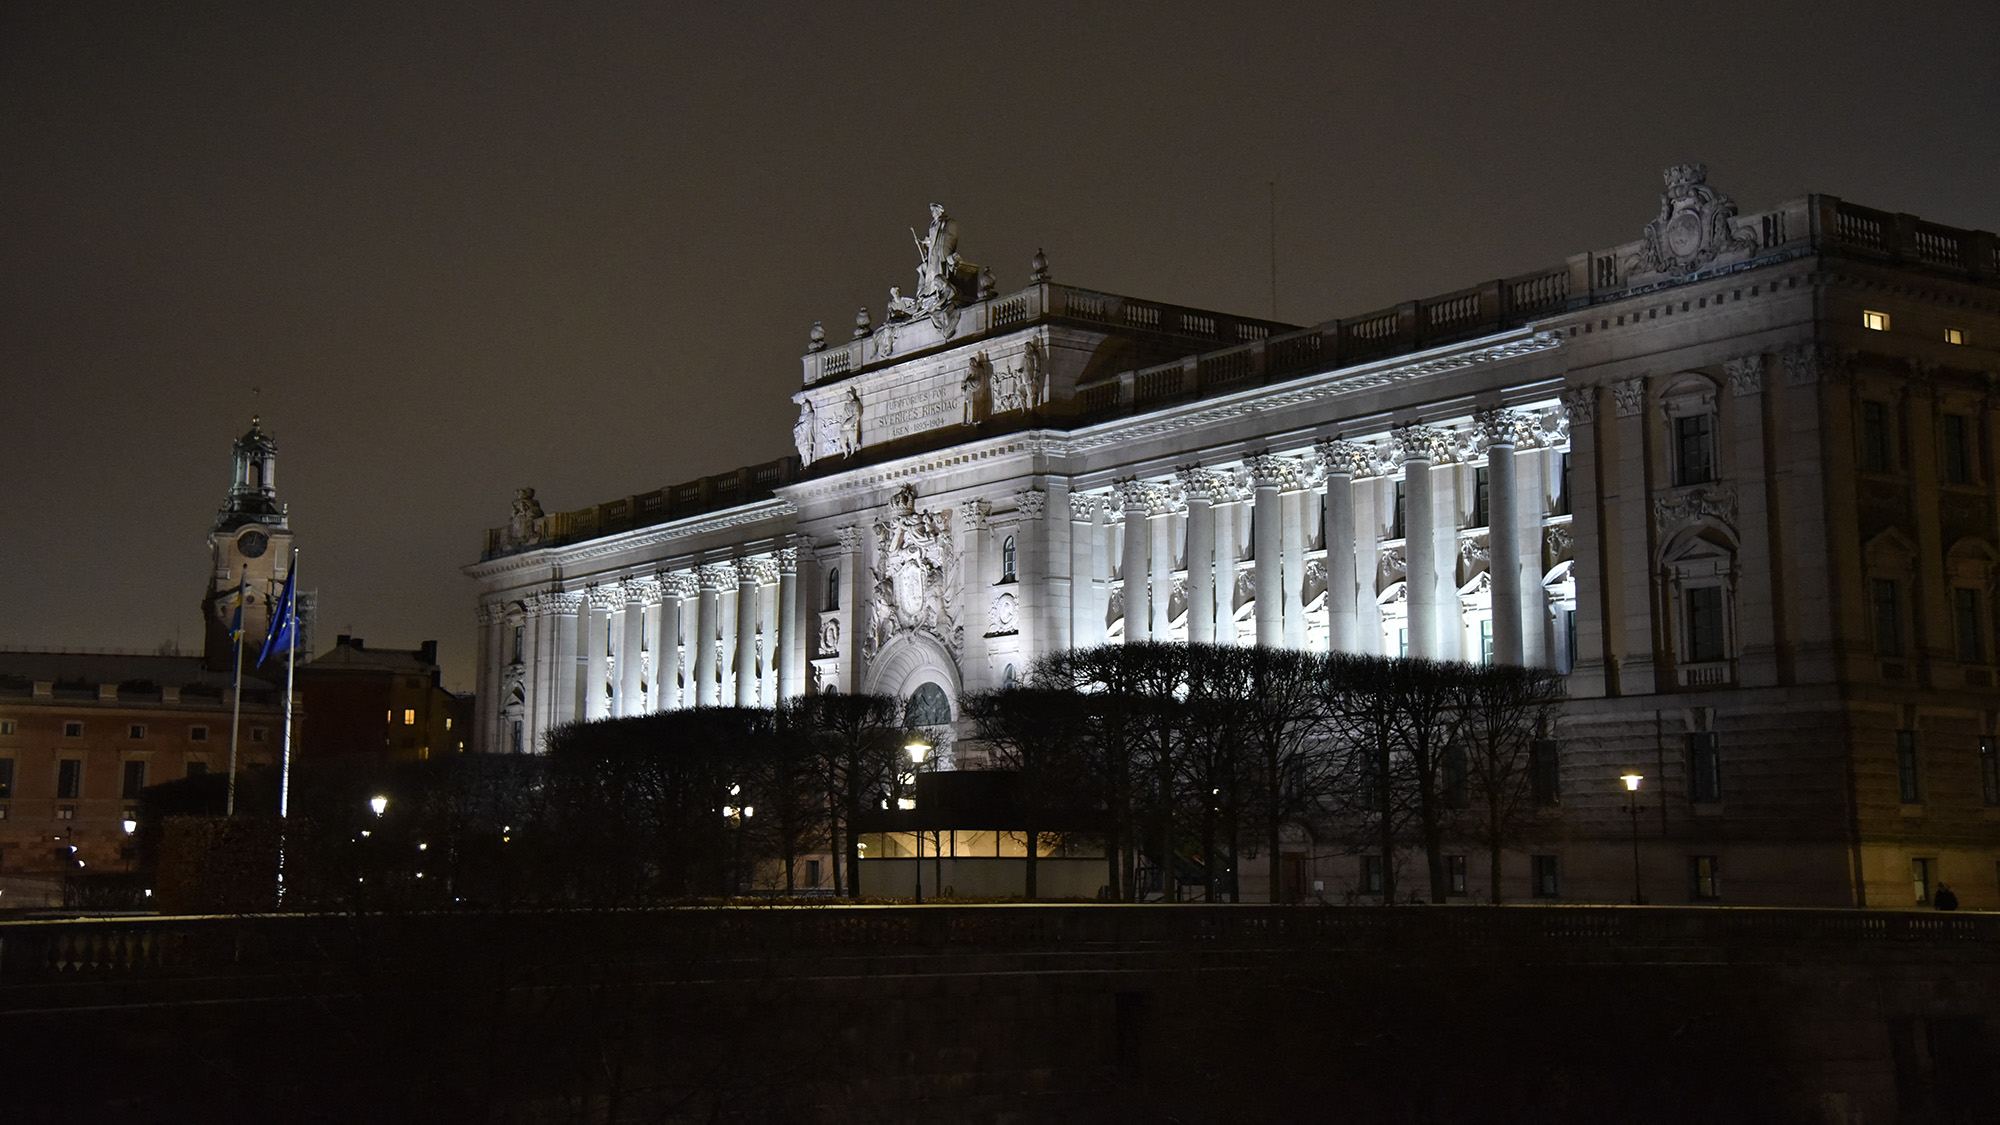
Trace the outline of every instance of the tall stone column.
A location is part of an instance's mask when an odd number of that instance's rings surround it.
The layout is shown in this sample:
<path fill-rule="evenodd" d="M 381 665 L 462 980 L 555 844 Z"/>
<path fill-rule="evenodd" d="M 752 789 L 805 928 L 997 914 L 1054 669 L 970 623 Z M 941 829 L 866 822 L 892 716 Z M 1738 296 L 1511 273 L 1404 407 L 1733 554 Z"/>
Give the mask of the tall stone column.
<path fill-rule="evenodd" d="M 1318 450 L 1326 476 L 1326 541 L 1327 597 L 1330 652 L 1361 653 L 1357 626 L 1358 562 L 1364 551 L 1356 531 L 1353 480 L 1371 474 L 1373 466 L 1372 450 L 1362 443 L 1340 440 L 1321 441 Z M 1376 555 L 1372 535 L 1365 551 L 1372 567 Z"/>
<path fill-rule="evenodd" d="M 759 585 L 758 564 L 753 560 L 739 560 L 735 566 L 737 591 L 736 596 L 735 662 L 735 704 L 739 707 L 754 707 L 758 705 L 757 659 L 758 597 Z"/>
<path fill-rule="evenodd" d="M 1284 644 L 1285 599 L 1286 581 L 1283 555 L 1284 533 L 1281 491 L 1296 480 L 1296 472 L 1284 458 L 1262 453 L 1248 460 L 1254 491 L 1253 536 L 1256 642 L 1261 647 L 1277 648 Z"/>
<path fill-rule="evenodd" d="M 991 504 L 983 499 L 976 498 L 960 502 L 957 510 L 960 560 L 963 578 L 961 585 L 964 602 L 962 622 L 964 626 L 961 672 L 969 686 L 987 687 L 988 662 L 986 633 L 990 630 L 989 609 L 994 577 L 987 558 L 988 524 Z"/>
<path fill-rule="evenodd" d="M 649 581 L 629 579 L 623 585 L 624 596 L 621 646 L 619 652 L 619 672 L 618 715 L 623 718 L 645 714 L 646 702 L 644 697 L 645 621 L 645 607 L 651 590 Z"/>
<path fill-rule="evenodd" d="M 698 706 L 716 706 L 720 699 L 717 662 L 717 640 L 720 624 L 719 618 L 721 590 L 731 576 L 731 567 L 716 565 L 698 567 L 696 574 L 698 586 L 698 603 L 695 635 L 688 640 L 694 654 L 693 661 L 695 676 L 693 703 Z"/>
<path fill-rule="evenodd" d="M 1152 640 L 1148 566 L 1150 491 L 1147 485 L 1134 479 L 1119 482 L 1118 487 L 1124 514 L 1124 537 L 1120 578 L 1123 606 L 1126 643 Z"/>
<path fill-rule="evenodd" d="M 1188 514 L 1187 541 L 1187 561 L 1188 639 L 1190 644 L 1213 644 L 1216 639 L 1216 526 L 1214 500 L 1221 481 L 1214 471 L 1187 467 L 1179 475 L 1186 498 Z"/>
<path fill-rule="evenodd" d="M 1097 516 L 1098 498 L 1072 491 L 1069 496 L 1071 527 L 1070 571 L 1071 575 L 1070 645 L 1086 649 L 1102 642 L 1103 609 L 1096 596 L 1095 550 L 1098 533 Z"/>
<path fill-rule="evenodd" d="M 536 746 L 540 749 L 540 737 L 556 727 L 576 720 L 582 713 L 581 699 L 584 671 L 577 651 L 580 613 L 584 603 L 583 594 L 563 592 L 545 595 L 545 606 L 553 618 L 552 650 L 554 655 L 552 672 L 551 711 L 543 730 L 537 732 Z"/>
<path fill-rule="evenodd" d="M 1483 412 L 1477 419 L 1487 438 L 1488 476 L 1489 563 L 1494 663 L 1521 665 L 1524 656 L 1520 524 L 1515 452 L 1519 432 L 1529 419 L 1509 409 Z"/>
<path fill-rule="evenodd" d="M 1306 485 L 1303 472 L 1296 470 L 1287 488 L 1280 495 L 1280 508 L 1282 513 L 1281 544 L 1283 606 L 1282 611 L 1282 634 L 1286 648 L 1299 652 L 1306 648 L 1306 628 L 1304 605 L 1306 506 L 1313 494 Z"/>
<path fill-rule="evenodd" d="M 586 721 L 595 721 L 608 717 L 605 687 L 608 675 L 608 641 L 613 593 L 601 587 L 593 586 L 587 590 L 582 620 L 581 641 L 584 650 L 578 662 L 584 669 L 580 688 L 581 702 L 580 712 Z"/>
<path fill-rule="evenodd" d="M 1151 504 L 1148 523 L 1150 532 L 1150 587 L 1151 591 L 1149 633 L 1155 640 L 1166 641 L 1172 637 L 1170 617 L 1176 554 L 1173 535 L 1175 510 L 1170 489 L 1161 485 L 1153 485 L 1150 494 Z"/>
<path fill-rule="evenodd" d="M 1439 636 L 1440 599 L 1438 589 L 1440 562 L 1437 544 L 1437 527 L 1431 471 L 1446 441 L 1443 432 L 1421 425 L 1410 425 L 1398 429 L 1405 476 L 1405 554 L 1407 566 L 1407 597 L 1409 656 L 1436 660 L 1442 651 Z"/>
<path fill-rule="evenodd" d="M 775 658 L 777 677 L 776 703 L 781 704 L 800 694 L 800 675 L 802 659 L 798 619 L 799 615 L 797 580 L 798 549 L 793 546 L 776 551 L 777 581 L 777 652 Z"/>
<path fill-rule="evenodd" d="M 683 572 L 661 574 L 660 631 L 658 685 L 659 706 L 661 710 L 672 710 L 692 705 L 692 692 L 684 694 L 681 682 L 688 663 L 683 657 L 684 612 L 686 599 L 698 595 L 694 574 Z"/>
<path fill-rule="evenodd" d="M 1216 534 L 1215 554 L 1216 590 L 1215 644 L 1233 646 L 1239 642 L 1235 615 L 1237 576 L 1245 501 L 1243 491 L 1232 476 L 1223 475 L 1214 494 Z"/>

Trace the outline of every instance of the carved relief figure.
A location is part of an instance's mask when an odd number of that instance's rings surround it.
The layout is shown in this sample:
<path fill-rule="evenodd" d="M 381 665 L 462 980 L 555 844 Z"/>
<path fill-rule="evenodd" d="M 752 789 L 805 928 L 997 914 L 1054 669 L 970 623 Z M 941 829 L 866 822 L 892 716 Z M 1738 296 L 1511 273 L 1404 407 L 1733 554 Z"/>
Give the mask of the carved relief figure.
<path fill-rule="evenodd" d="M 917 511 L 915 488 L 907 486 L 895 494 L 888 517 L 876 525 L 877 547 L 871 594 L 870 625 L 864 648 L 872 655 L 897 636 L 916 630 L 927 631 L 957 653 L 964 639 L 958 619 L 962 577 L 951 533 L 950 510 Z"/>
<path fill-rule="evenodd" d="M 808 399 L 802 403 L 799 417 L 793 428 L 794 441 L 803 466 L 810 466 L 818 452 L 820 436 L 812 400 Z"/>
<path fill-rule="evenodd" d="M 506 531 L 508 545 L 517 547 L 530 545 L 541 541 L 541 523 L 544 513 L 535 496 L 535 490 L 529 487 L 516 490 Z"/>
<path fill-rule="evenodd" d="M 968 425 L 977 421 L 977 400 L 981 384 L 994 379 L 992 365 L 983 352 L 975 355 L 968 364 L 967 372 L 961 383 L 963 402 L 963 422 Z M 994 386 L 994 409 L 1000 409 L 998 402 L 1000 392 L 996 382 Z"/>
<path fill-rule="evenodd" d="M 837 448 L 845 456 L 851 456 L 861 448 L 861 419 L 862 403 L 857 389 L 849 387 L 838 424 Z"/>

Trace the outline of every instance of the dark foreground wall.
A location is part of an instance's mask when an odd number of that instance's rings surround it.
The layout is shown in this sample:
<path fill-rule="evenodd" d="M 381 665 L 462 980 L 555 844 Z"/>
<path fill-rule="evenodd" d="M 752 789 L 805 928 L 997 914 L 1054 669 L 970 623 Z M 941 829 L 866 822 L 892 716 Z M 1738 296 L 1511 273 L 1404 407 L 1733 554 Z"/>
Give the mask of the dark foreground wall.
<path fill-rule="evenodd" d="M 1641 908 L 1451 908 L 942 906 L 698 909 L 565 915 L 305 916 L 0 923 L 0 1095 L 10 1121 L 1152 1121 L 1877 1121 L 1992 1120 L 2000 987 L 2000 916 Z"/>

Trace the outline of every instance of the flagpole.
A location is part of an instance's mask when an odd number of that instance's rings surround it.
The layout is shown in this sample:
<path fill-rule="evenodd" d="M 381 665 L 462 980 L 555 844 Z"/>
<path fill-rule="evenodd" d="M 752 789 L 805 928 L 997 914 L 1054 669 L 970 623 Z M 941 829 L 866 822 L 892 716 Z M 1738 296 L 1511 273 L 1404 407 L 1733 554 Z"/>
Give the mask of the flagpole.
<path fill-rule="evenodd" d="M 298 627 L 296 609 L 296 572 L 298 565 L 298 552 L 294 548 L 287 580 L 287 595 L 283 609 L 287 630 L 287 672 L 284 702 L 284 723 L 279 804 L 278 875 L 276 897 L 278 906 L 282 909 L 284 896 L 285 827 L 289 803 L 289 774 L 292 751 L 293 701 Z"/>
<path fill-rule="evenodd" d="M 247 572 L 247 564 L 240 577 L 232 626 L 234 653 L 234 689 L 232 703 L 232 718 L 226 815 L 232 818 L 235 812 L 242 682 L 243 646 L 243 631 L 242 623 Z"/>

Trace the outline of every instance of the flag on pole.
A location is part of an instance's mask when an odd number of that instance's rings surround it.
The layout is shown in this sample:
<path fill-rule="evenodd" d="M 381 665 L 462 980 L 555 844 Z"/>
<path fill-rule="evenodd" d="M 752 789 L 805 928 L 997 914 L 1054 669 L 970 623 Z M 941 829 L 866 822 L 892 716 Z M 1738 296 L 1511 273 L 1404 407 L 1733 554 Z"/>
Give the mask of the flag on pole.
<path fill-rule="evenodd" d="M 258 660 L 260 668 L 272 654 L 285 651 L 295 643 L 297 629 L 295 575 L 295 566 L 287 577 L 277 605 L 273 611 L 271 625 Z"/>

